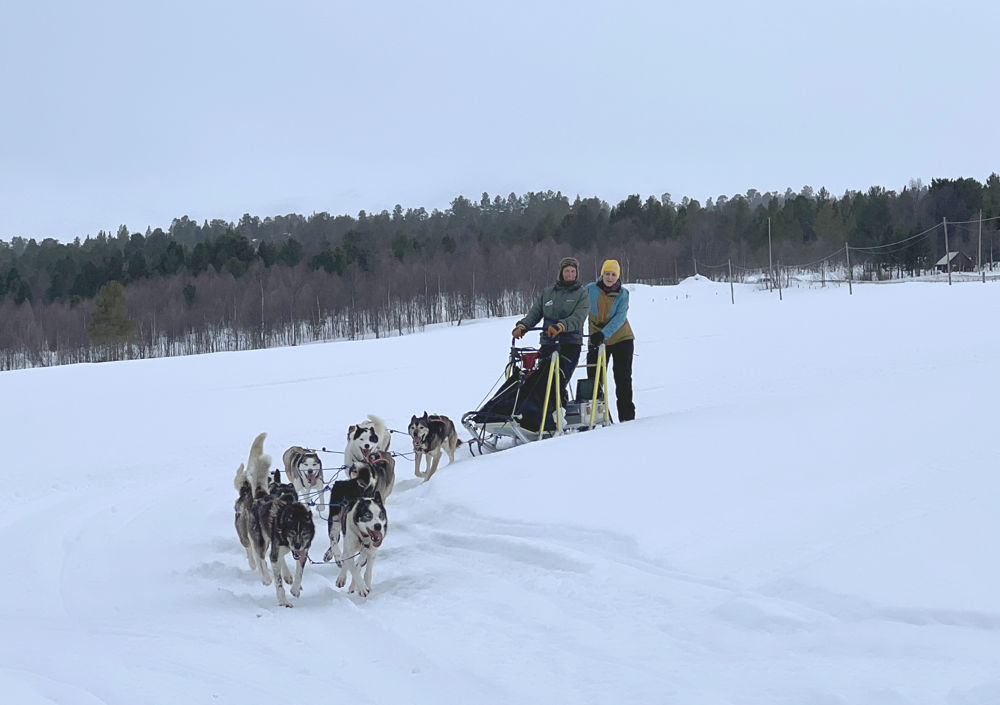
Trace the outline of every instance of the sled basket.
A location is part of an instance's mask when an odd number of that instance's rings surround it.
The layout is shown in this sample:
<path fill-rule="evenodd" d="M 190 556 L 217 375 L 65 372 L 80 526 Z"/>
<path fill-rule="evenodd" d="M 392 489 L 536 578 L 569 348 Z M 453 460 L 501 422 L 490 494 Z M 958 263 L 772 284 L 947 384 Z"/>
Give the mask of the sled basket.
<path fill-rule="evenodd" d="M 481 452 L 500 449 L 500 441 L 511 438 L 516 445 L 572 431 L 581 431 L 612 423 L 606 402 L 607 368 L 603 344 L 600 348 L 595 379 L 584 378 L 577 381 L 575 398 L 564 399 L 558 361 L 558 351 L 549 359 L 542 359 L 538 350 L 512 345 L 504 379 L 499 388 L 477 409 L 466 413 L 462 418 L 462 424 L 474 436 L 470 443 L 470 451 L 475 444 Z"/>

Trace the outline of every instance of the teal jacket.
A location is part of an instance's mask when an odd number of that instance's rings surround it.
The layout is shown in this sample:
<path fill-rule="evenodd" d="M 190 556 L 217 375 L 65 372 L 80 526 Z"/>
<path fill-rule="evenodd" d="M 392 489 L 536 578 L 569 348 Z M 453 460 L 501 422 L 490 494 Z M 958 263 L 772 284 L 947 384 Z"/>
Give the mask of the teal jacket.
<path fill-rule="evenodd" d="M 578 280 L 569 285 L 556 284 L 544 290 L 526 315 L 517 323 L 531 329 L 541 320 L 543 329 L 561 322 L 566 330 L 557 337 L 558 342 L 570 344 L 582 344 L 583 325 L 589 308 L 588 295 Z M 543 330 L 540 337 L 541 344 L 555 342 Z"/>
<path fill-rule="evenodd" d="M 605 292 L 599 285 L 599 281 L 586 284 L 585 288 L 589 299 L 589 330 L 590 334 L 600 331 L 605 337 L 605 341 L 608 346 L 627 340 L 634 339 L 634 335 L 627 319 L 629 304 L 629 291 L 622 285 L 617 292 Z"/>

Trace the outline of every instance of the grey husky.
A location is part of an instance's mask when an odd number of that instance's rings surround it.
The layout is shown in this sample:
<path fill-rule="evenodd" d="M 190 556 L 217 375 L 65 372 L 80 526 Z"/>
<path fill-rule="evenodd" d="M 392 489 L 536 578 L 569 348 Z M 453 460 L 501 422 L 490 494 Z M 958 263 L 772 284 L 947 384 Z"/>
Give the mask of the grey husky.
<path fill-rule="evenodd" d="M 306 503 L 322 504 L 324 489 L 324 482 L 322 462 L 316 451 L 298 446 L 292 446 L 286 450 L 282 456 L 285 470 L 285 475 L 288 480 L 295 488 L 301 502 Z"/>
<path fill-rule="evenodd" d="M 257 570 L 256 552 L 253 548 L 250 533 L 250 523 L 255 496 L 254 479 L 258 474 L 266 475 L 269 470 L 271 459 L 270 455 L 262 454 L 263 442 L 266 437 L 266 433 L 261 433 L 253 442 L 249 456 L 248 465 L 241 463 L 236 473 L 234 484 L 235 489 L 239 492 L 239 496 L 234 505 L 235 515 L 235 527 L 240 541 L 246 552 L 248 562 L 251 570 Z M 258 472 L 257 465 L 262 466 Z"/>
<path fill-rule="evenodd" d="M 454 462 L 454 454 L 460 443 L 454 424 L 448 417 L 441 415 L 430 415 L 425 411 L 422 417 L 413 416 L 408 427 L 409 434 L 412 438 L 415 457 L 415 475 L 426 482 L 437 470 L 443 450 L 449 454 L 449 464 Z M 426 457 L 425 472 L 420 471 L 421 460 Z"/>
<path fill-rule="evenodd" d="M 292 607 L 286 598 L 283 583 L 290 583 L 292 596 L 300 596 L 302 576 L 315 531 L 312 514 L 309 508 L 299 502 L 294 485 L 280 482 L 280 473 L 276 470 L 272 476 L 269 472 L 270 457 L 262 454 L 263 441 L 267 434 L 260 434 L 252 446 L 248 465 L 253 471 L 251 483 L 254 495 L 247 526 L 252 551 L 264 585 L 270 585 L 273 579 L 279 606 Z M 295 577 L 291 576 L 285 560 L 286 553 L 291 553 L 296 564 Z M 271 573 L 267 572 L 265 555 L 269 558 Z"/>

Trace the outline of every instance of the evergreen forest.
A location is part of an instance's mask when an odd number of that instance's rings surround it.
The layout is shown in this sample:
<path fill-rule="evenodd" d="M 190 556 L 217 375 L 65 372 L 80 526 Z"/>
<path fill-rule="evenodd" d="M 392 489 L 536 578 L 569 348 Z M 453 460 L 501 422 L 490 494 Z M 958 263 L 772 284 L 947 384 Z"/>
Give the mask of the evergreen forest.
<path fill-rule="evenodd" d="M 523 314 L 533 294 L 555 279 L 558 259 L 569 254 L 580 258 L 583 278 L 595 277 L 600 262 L 609 257 L 621 260 L 625 282 L 671 283 L 696 273 L 739 278 L 770 267 L 808 267 L 850 247 L 852 265 L 862 278 L 917 276 L 932 269 L 945 251 L 945 220 L 951 251 L 962 251 L 979 266 L 990 269 L 999 253 L 1000 177 L 994 172 L 983 184 L 972 178 L 934 179 L 928 186 L 916 180 L 898 192 L 876 186 L 834 197 L 826 189 L 742 194 L 699 200 L 633 195 L 614 205 L 595 197 L 572 199 L 558 192 L 456 197 L 445 211 L 397 207 L 380 213 L 288 215 L 262 218 L 246 214 L 236 222 L 175 218 L 168 227 L 130 233 L 127 228 L 68 241 L 14 237 L 0 245 L 0 370 L 42 365 L 268 347 L 328 339 L 399 334 L 438 322 L 457 322 L 478 316 Z"/>

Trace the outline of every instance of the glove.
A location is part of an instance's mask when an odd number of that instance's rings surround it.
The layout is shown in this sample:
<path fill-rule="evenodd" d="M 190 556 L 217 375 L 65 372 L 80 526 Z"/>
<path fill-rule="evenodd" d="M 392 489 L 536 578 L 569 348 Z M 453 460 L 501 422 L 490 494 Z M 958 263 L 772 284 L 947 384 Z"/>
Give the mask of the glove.
<path fill-rule="evenodd" d="M 605 337 L 603 333 L 599 331 L 592 333 L 589 337 L 589 342 L 590 346 L 594 347 L 598 347 L 605 341 Z"/>
<path fill-rule="evenodd" d="M 566 330 L 565 325 L 560 322 L 549 326 L 546 330 L 546 335 L 551 339 L 555 339 L 560 334 Z"/>
<path fill-rule="evenodd" d="M 526 327 L 519 323 L 513 330 L 511 334 L 513 338 L 518 339 L 522 338 L 526 331 Z"/>

